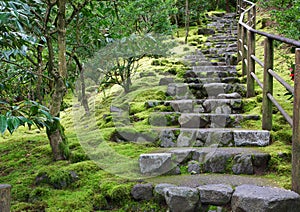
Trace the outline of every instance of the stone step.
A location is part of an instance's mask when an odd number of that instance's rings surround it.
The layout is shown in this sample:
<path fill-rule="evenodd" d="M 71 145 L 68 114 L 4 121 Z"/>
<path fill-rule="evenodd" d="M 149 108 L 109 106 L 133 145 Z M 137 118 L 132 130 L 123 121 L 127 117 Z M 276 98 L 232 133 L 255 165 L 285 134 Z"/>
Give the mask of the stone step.
<path fill-rule="evenodd" d="M 300 195 L 292 191 L 281 188 L 266 178 L 259 177 L 212 174 L 202 174 L 200 175 L 191 175 L 163 176 L 148 179 L 146 184 L 137 184 L 131 192 L 133 194 L 139 194 L 139 196 L 153 197 L 154 196 L 161 201 L 166 203 L 168 207 L 168 211 L 186 212 L 191 211 L 250 211 L 257 211 L 261 212 L 270 211 L 284 211 L 297 212 L 300 206 Z M 211 210 L 210 206 L 214 206 L 215 210 Z M 144 200 L 150 200 L 151 198 L 145 198 Z"/>
<path fill-rule="evenodd" d="M 203 62 L 194 61 L 190 62 L 190 65 L 193 66 L 225 66 L 227 65 L 226 62 Z"/>
<path fill-rule="evenodd" d="M 151 114 L 148 119 L 150 125 L 155 126 L 179 126 L 183 128 L 229 128 L 240 127 L 241 122 L 247 120 L 260 120 L 260 116 L 256 115 L 232 114 L 225 114 L 231 110 L 226 107 L 220 108 L 219 114 L 207 113 L 190 113 L 168 112 L 156 112 Z"/>
<path fill-rule="evenodd" d="M 147 108 L 154 108 L 160 105 L 169 106 L 170 106 L 170 111 L 168 112 L 178 112 L 185 113 L 183 112 L 192 113 L 217 113 L 217 111 L 222 111 L 222 107 L 223 108 L 223 112 L 225 107 L 229 109 L 231 114 L 232 113 L 241 113 L 242 111 L 243 103 L 241 99 L 192 99 L 190 100 L 181 100 L 159 101 L 147 101 L 145 104 Z"/>
<path fill-rule="evenodd" d="M 227 47 L 215 48 L 211 48 L 207 50 L 201 52 L 205 55 L 206 58 L 209 55 L 216 55 L 213 57 L 219 56 L 217 55 L 221 55 L 223 54 L 232 52 L 235 53 L 237 52 L 237 47 L 229 47 L 225 46 Z"/>
<path fill-rule="evenodd" d="M 168 175 L 153 177 L 145 180 L 149 183 L 156 185 L 163 185 L 167 186 L 168 185 L 181 186 L 195 188 L 199 186 L 215 184 L 224 184 L 229 185 L 235 187 L 246 184 L 248 185 L 261 186 L 279 187 L 281 186 L 268 178 L 263 177 L 265 176 L 242 175 L 223 174 L 213 173 L 204 173 L 200 174 L 194 174 Z"/>
<path fill-rule="evenodd" d="M 200 148 L 181 148 L 171 149 L 167 151 L 163 150 L 163 153 L 149 153 L 140 155 L 139 160 L 140 172 L 145 175 L 151 175 L 166 174 L 170 175 L 175 174 L 181 174 L 182 167 L 187 167 L 187 171 L 192 174 L 209 173 L 222 173 L 245 174 L 249 175 L 256 174 L 264 174 L 268 169 L 268 164 L 271 157 L 269 154 L 257 149 L 253 148 L 223 147 L 204 147 Z"/>
<path fill-rule="evenodd" d="M 190 128 L 158 128 L 154 130 L 159 134 L 158 138 L 161 147 L 167 148 L 174 147 L 206 147 L 204 146 L 224 147 L 237 146 L 235 147 L 248 146 L 265 146 L 269 145 L 270 139 L 270 132 L 263 130 L 250 130 L 230 128 L 204 128 L 200 129 Z"/>
<path fill-rule="evenodd" d="M 223 34 L 219 35 L 221 34 L 215 34 L 207 38 L 208 43 L 209 42 L 217 40 L 221 39 L 220 40 L 235 41 L 238 39 L 234 36 L 227 35 L 229 36 L 227 36 Z"/>
<path fill-rule="evenodd" d="M 226 42 L 219 42 L 215 43 L 211 42 L 207 42 L 204 44 L 206 47 L 215 48 L 225 48 L 229 46 L 231 44 L 236 44 L 234 43 L 230 43 L 230 44 Z"/>
<path fill-rule="evenodd" d="M 201 54 L 192 55 L 188 55 L 183 58 L 186 60 L 193 60 L 191 61 L 200 60 L 206 60 L 204 59 L 210 60 L 207 58 L 201 53 Z"/>
<path fill-rule="evenodd" d="M 184 83 L 205 83 L 203 84 L 212 83 L 220 83 L 218 82 L 225 83 L 240 83 L 240 79 L 236 77 L 229 77 L 213 78 L 197 78 L 199 77 L 195 78 L 189 77 L 184 80 Z"/>
<path fill-rule="evenodd" d="M 166 95 L 173 97 L 175 99 L 199 99 L 212 98 L 216 98 L 221 94 L 239 93 L 241 96 L 245 96 L 246 91 L 245 89 L 245 85 L 241 84 L 237 84 L 217 83 L 209 83 L 205 84 L 195 83 L 170 83 L 168 86 Z"/>
<path fill-rule="evenodd" d="M 193 66 L 192 69 L 192 71 L 197 72 L 225 72 L 236 73 L 237 71 L 236 72 L 236 67 L 234 66 Z M 235 74 L 234 76 L 236 76 Z"/>

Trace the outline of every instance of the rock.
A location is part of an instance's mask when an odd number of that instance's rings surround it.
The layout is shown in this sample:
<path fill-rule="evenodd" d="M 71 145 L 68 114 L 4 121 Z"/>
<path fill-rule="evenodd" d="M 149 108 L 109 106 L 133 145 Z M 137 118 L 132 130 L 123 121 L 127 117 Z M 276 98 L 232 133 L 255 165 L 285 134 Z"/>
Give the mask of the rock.
<path fill-rule="evenodd" d="M 181 173 L 180 167 L 176 166 L 175 167 L 166 173 L 164 174 L 169 175 L 180 175 Z"/>
<path fill-rule="evenodd" d="M 209 122 L 209 121 L 206 116 L 201 116 L 193 114 L 186 114 L 182 113 L 178 120 L 178 121 L 181 127 L 184 128 L 204 128 Z"/>
<path fill-rule="evenodd" d="M 117 128 L 112 134 L 110 140 L 116 142 L 125 142 L 129 141 L 133 142 L 135 141 L 137 137 L 137 133 L 134 129 L 130 128 Z"/>
<path fill-rule="evenodd" d="M 193 212 L 199 210 L 200 206 L 199 195 L 198 190 L 194 188 L 184 187 L 168 187 L 170 188 L 165 188 L 165 199 L 170 211 L 175 212 Z"/>
<path fill-rule="evenodd" d="M 219 146 L 232 146 L 229 144 L 231 144 L 233 140 L 233 136 L 232 132 L 224 130 L 225 131 L 220 130 L 218 131 L 217 131 L 209 133 L 208 138 L 205 143 L 207 145 L 205 146 L 215 145 L 217 144 Z"/>
<path fill-rule="evenodd" d="M 140 77 L 142 78 L 143 77 L 147 77 L 156 76 L 156 74 L 154 72 L 150 71 L 144 71 L 140 73 Z"/>
<path fill-rule="evenodd" d="M 205 172 L 220 173 L 224 173 L 226 170 L 228 161 L 231 157 L 231 154 L 227 154 L 226 152 L 215 152 L 210 158 L 207 154 L 206 156 L 206 160 L 204 164 L 204 170 Z"/>
<path fill-rule="evenodd" d="M 154 153 L 152 154 L 141 154 L 139 160 L 140 170 L 142 174 L 162 174 L 168 172 L 171 168 L 171 160 L 172 154 L 170 153 Z"/>
<path fill-rule="evenodd" d="M 146 101 L 145 103 L 145 107 L 148 108 L 152 108 L 157 106 L 161 103 L 160 102 L 155 100 L 153 101 Z"/>
<path fill-rule="evenodd" d="M 232 89 L 232 85 L 224 83 L 209 83 L 204 85 L 204 89 L 206 90 L 208 97 L 216 97 L 220 94 L 231 92 L 229 91 Z"/>
<path fill-rule="evenodd" d="M 237 130 L 233 132 L 235 144 L 237 146 L 265 146 L 269 145 L 270 136 L 270 132 L 268 131 L 260 131 L 242 130 Z"/>
<path fill-rule="evenodd" d="M 266 153 L 256 153 L 256 154 L 252 156 L 252 160 L 254 171 L 255 174 L 259 174 L 264 173 L 267 169 L 268 168 L 268 164 L 271 158 L 270 154 Z"/>
<path fill-rule="evenodd" d="M 124 110 L 115 106 L 110 106 L 110 112 L 113 113 L 123 113 L 124 111 Z"/>
<path fill-rule="evenodd" d="M 241 154 L 243 155 L 236 155 L 233 159 L 233 163 L 232 170 L 234 174 L 252 174 L 254 173 L 254 169 L 252 163 L 252 155 L 245 155 Z"/>
<path fill-rule="evenodd" d="M 169 84 L 167 90 L 166 94 L 170 96 L 175 96 L 176 94 L 176 84 L 172 83 L 173 84 Z"/>
<path fill-rule="evenodd" d="M 177 147 L 188 147 L 192 146 L 193 142 L 194 140 L 195 142 L 195 138 L 196 134 L 194 131 L 182 131 L 179 135 L 177 139 Z"/>
<path fill-rule="evenodd" d="M 162 183 L 164 184 L 159 184 L 155 186 L 154 190 L 154 194 L 156 194 L 164 196 L 165 192 L 165 189 L 168 188 L 172 187 L 176 187 L 176 185 L 172 184 Z"/>
<path fill-rule="evenodd" d="M 134 185 L 134 186 L 131 190 L 131 194 L 135 200 L 151 200 L 153 197 L 153 188 L 152 184 L 148 183 L 149 184 L 138 184 Z"/>
<path fill-rule="evenodd" d="M 217 96 L 218 99 L 239 99 L 243 97 L 238 93 L 234 92 L 235 93 L 226 94 L 222 93 Z"/>
<path fill-rule="evenodd" d="M 193 112 L 193 100 L 182 100 L 180 101 L 175 101 L 170 103 L 170 104 L 172 107 L 174 111 L 179 112 Z"/>
<path fill-rule="evenodd" d="M 200 174 L 201 170 L 201 168 L 198 162 L 196 161 L 189 161 L 188 166 L 188 172 L 192 174 Z"/>
<path fill-rule="evenodd" d="M 213 111 L 217 114 L 231 114 L 232 112 L 231 108 L 227 105 L 221 105 L 223 106 L 216 107 L 215 111 Z"/>
<path fill-rule="evenodd" d="M 178 99 L 184 99 L 188 98 L 191 94 L 189 90 L 188 85 L 184 83 L 170 83 L 168 86 L 167 91 L 167 95 L 174 97 Z"/>
<path fill-rule="evenodd" d="M 45 172 L 43 172 L 39 173 L 35 179 L 35 184 L 38 185 L 45 183 L 46 184 L 53 186 L 53 188 L 58 189 L 62 189 L 67 187 L 77 180 L 80 179 L 75 171 L 60 171 L 59 176 L 57 179 L 56 176 L 53 180 L 52 176 Z"/>
<path fill-rule="evenodd" d="M 230 185 L 218 184 L 211 184 L 209 185 L 205 185 L 197 187 L 198 190 L 200 194 L 200 199 L 201 203 L 206 204 L 213 205 L 217 205 L 217 206 L 221 205 L 225 205 L 229 203 L 230 202 L 233 191 L 232 187 Z"/>
<path fill-rule="evenodd" d="M 172 159 L 175 163 L 179 164 L 180 163 L 184 163 L 191 159 L 194 152 L 194 149 L 190 148 L 185 148 L 183 149 L 174 149 L 169 151 L 172 155 Z"/>
<path fill-rule="evenodd" d="M 153 191 L 155 199 L 158 203 L 166 205 L 165 200 L 165 196 L 164 198 L 165 193 L 165 189 L 171 187 L 176 187 L 176 185 L 172 184 L 163 183 L 161 184 L 156 185 Z"/>
<path fill-rule="evenodd" d="M 156 185 L 154 188 L 154 194 L 158 194 L 164 196 L 165 194 L 165 189 L 168 188 L 172 187 L 176 187 L 176 185 L 167 183 L 163 183 Z"/>
<path fill-rule="evenodd" d="M 170 83 L 174 83 L 174 78 L 170 78 L 164 77 L 166 78 L 161 78 L 159 82 L 159 86 L 165 85 L 169 85 Z"/>
<path fill-rule="evenodd" d="M 234 54 L 225 54 L 225 60 L 227 65 L 237 65 L 237 56 Z M 233 52 L 237 49 L 235 48 L 229 48 L 227 49 L 225 50 L 229 52 Z"/>
<path fill-rule="evenodd" d="M 205 111 L 204 107 L 201 105 L 194 105 L 194 109 L 193 112 L 196 113 L 204 113 Z"/>
<path fill-rule="evenodd" d="M 236 187 L 235 191 L 233 194 L 231 202 L 232 211 L 244 211 L 267 212 L 295 212 L 299 211 L 300 205 L 300 197 L 297 193 L 287 190 L 279 188 L 263 187 L 252 185 L 243 185 Z"/>
<path fill-rule="evenodd" d="M 209 28 L 199 28 L 198 31 L 198 35 L 211 35 L 215 34 L 215 31 L 213 29 Z"/>
<path fill-rule="evenodd" d="M 232 122 L 235 117 L 236 120 L 236 116 L 234 115 L 230 116 L 227 114 L 212 114 L 210 120 L 211 118 L 211 126 L 209 127 L 213 128 L 217 128 L 230 127 L 235 127 L 233 126 L 232 126 Z"/>
<path fill-rule="evenodd" d="M 165 130 L 161 131 L 161 132 L 159 136 L 160 142 L 161 140 L 160 146 L 163 147 L 167 148 L 171 147 L 175 147 L 175 145 L 176 145 L 174 141 L 176 141 L 176 138 L 172 130 Z"/>

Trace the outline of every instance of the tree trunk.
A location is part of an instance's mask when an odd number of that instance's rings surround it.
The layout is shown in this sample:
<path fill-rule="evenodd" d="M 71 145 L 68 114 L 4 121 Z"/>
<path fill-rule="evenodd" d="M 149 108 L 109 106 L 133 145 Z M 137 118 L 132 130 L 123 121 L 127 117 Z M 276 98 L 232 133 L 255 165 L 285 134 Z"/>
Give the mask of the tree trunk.
<path fill-rule="evenodd" d="M 0 211 L 3 212 L 10 212 L 11 193 L 11 186 L 6 184 L 0 184 Z"/>
<path fill-rule="evenodd" d="M 90 113 L 88 103 L 87 97 L 85 91 L 85 85 L 84 72 L 84 68 L 81 64 L 79 67 L 80 73 L 81 89 L 82 97 L 81 101 L 82 99 L 82 104 L 85 110 L 86 114 L 89 114 Z"/>
<path fill-rule="evenodd" d="M 66 39 L 65 18 L 65 14 L 66 0 L 57 0 L 58 8 L 58 13 L 57 17 L 58 23 L 57 25 L 58 29 L 58 73 L 53 73 L 55 80 L 54 91 L 51 97 L 50 112 L 52 116 L 59 117 L 61 107 L 66 90 L 65 81 L 67 77 L 66 54 Z M 54 160 L 61 160 L 68 159 L 69 155 L 69 150 L 66 138 L 64 134 L 64 129 L 58 120 L 54 122 L 49 124 L 50 125 L 47 131 L 47 135 L 49 139 L 53 154 Z"/>
<path fill-rule="evenodd" d="M 189 21 L 190 23 L 189 10 L 189 2 L 190 1 L 186 0 L 186 6 L 185 17 L 186 15 L 185 20 L 185 24 L 186 34 L 185 39 L 185 43 L 186 45 L 188 41 L 189 31 L 189 23 L 190 25 Z"/>
<path fill-rule="evenodd" d="M 38 101 L 39 99 L 40 104 L 43 104 L 43 97 L 44 95 L 42 93 L 42 85 L 43 81 L 42 72 L 43 59 L 42 55 L 43 49 L 43 42 L 41 41 L 38 43 L 40 44 L 37 48 L 37 62 L 38 68 L 37 73 L 38 71 L 38 77 L 36 90 L 36 94 Z"/>
<path fill-rule="evenodd" d="M 230 4 L 229 0 L 226 0 L 226 12 L 229 13 L 230 11 Z"/>

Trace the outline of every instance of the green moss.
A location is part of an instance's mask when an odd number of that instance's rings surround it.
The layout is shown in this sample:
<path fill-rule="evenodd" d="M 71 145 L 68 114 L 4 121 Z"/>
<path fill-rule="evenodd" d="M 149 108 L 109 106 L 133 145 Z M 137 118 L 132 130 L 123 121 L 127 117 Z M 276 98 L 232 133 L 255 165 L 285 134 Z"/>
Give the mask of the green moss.
<path fill-rule="evenodd" d="M 179 167 L 180 169 L 181 174 L 188 174 L 188 166 L 186 165 L 182 165 Z"/>
<path fill-rule="evenodd" d="M 129 114 L 132 115 L 143 111 L 147 108 L 145 108 L 145 103 L 143 102 L 133 102 L 129 103 L 129 109 L 130 107 L 129 112 Z"/>

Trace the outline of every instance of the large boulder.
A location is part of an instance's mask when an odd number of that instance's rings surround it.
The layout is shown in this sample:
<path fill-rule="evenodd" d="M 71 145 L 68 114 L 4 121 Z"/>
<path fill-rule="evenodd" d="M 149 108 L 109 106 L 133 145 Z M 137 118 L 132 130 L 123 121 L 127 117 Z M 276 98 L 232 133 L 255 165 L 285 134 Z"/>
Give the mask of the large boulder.
<path fill-rule="evenodd" d="M 199 190 L 201 203 L 205 204 L 214 205 L 225 205 L 229 203 L 230 202 L 233 191 L 232 187 L 228 185 L 220 184 L 209 184 L 211 185 L 207 185 L 199 186 L 197 189 Z"/>
<path fill-rule="evenodd" d="M 236 188 L 231 201 L 232 211 L 240 212 L 244 211 L 267 212 L 298 212 L 300 207 L 300 197 L 297 193 L 287 190 L 279 188 L 263 187 L 252 185 L 241 185 Z"/>
<path fill-rule="evenodd" d="M 193 212 L 198 210 L 200 206 L 199 195 L 199 193 L 197 189 L 188 187 L 169 187 L 164 190 L 165 192 L 165 199 L 170 211 L 175 212 Z"/>

